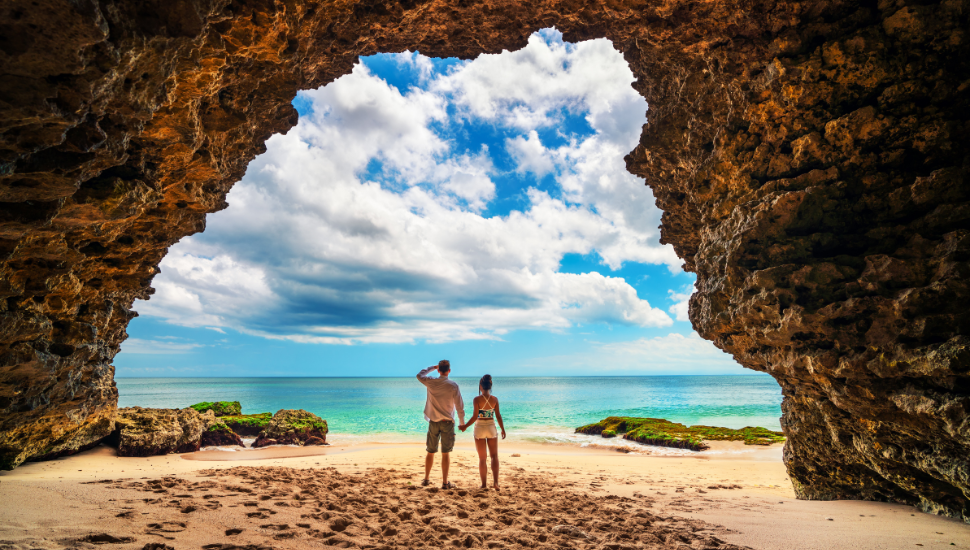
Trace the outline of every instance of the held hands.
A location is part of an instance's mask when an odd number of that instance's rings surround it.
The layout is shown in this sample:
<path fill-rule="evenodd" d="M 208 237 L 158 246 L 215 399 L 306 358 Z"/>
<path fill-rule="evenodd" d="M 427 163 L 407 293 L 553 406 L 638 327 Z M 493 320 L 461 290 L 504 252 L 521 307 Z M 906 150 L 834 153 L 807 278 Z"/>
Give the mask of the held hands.
<path fill-rule="evenodd" d="M 459 429 L 463 432 L 465 432 L 468 427 L 468 424 L 461 424 L 463 425 L 459 425 Z"/>

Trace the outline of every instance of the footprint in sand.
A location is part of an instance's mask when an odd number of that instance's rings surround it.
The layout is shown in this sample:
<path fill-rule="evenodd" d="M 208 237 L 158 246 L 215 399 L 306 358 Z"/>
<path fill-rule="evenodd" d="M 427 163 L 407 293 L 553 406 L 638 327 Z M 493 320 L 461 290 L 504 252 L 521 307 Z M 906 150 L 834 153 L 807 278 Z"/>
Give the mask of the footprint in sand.
<path fill-rule="evenodd" d="M 243 532 L 243 529 L 236 528 L 233 528 L 225 530 L 225 535 L 228 536 L 232 536 L 237 535 Z"/>
<path fill-rule="evenodd" d="M 85 542 L 95 544 L 124 544 L 131 543 L 136 540 L 132 537 L 118 537 L 105 533 L 101 533 L 97 534 L 90 534 L 78 539 L 77 542 Z"/>
<path fill-rule="evenodd" d="M 337 517 L 332 520 L 329 526 L 331 530 L 337 532 L 341 532 L 347 529 L 353 522 L 349 518 L 343 517 Z"/>

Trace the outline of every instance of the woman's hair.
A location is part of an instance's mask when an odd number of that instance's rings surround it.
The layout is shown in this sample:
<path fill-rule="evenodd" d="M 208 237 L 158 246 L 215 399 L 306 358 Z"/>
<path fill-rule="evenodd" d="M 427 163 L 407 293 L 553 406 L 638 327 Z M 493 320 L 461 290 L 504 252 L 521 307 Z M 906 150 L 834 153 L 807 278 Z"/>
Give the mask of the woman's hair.
<path fill-rule="evenodd" d="M 481 388 L 483 392 L 490 392 L 492 388 L 492 378 L 490 374 L 486 374 L 481 378 L 480 383 Z"/>

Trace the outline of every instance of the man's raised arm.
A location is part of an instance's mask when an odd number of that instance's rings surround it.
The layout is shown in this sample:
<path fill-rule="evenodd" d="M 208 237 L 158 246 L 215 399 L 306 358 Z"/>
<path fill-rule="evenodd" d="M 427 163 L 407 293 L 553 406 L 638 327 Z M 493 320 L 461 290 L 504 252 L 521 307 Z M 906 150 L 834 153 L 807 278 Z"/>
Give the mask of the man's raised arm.
<path fill-rule="evenodd" d="M 431 379 L 427 376 L 432 370 L 436 370 L 438 366 L 431 366 L 420 371 L 417 375 L 417 379 L 423 384 L 427 385 L 427 381 Z"/>

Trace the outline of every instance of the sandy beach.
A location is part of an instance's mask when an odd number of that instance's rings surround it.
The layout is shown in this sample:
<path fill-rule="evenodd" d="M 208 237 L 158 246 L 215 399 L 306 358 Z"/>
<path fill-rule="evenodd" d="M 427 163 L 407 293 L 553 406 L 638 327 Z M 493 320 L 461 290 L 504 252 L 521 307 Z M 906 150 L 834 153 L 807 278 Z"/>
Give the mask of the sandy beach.
<path fill-rule="evenodd" d="M 336 445 L 320 448 L 281 447 L 239 452 L 212 451 L 145 458 L 118 458 L 110 447 L 99 447 L 78 455 L 47 462 L 29 463 L 0 475 L 0 548 L 24 549 L 85 548 L 204 548 L 209 550 L 322 547 L 355 548 L 714 548 L 801 549 L 970 548 L 970 525 L 920 512 L 909 506 L 859 501 L 813 502 L 796 500 L 782 464 L 780 444 L 752 452 L 735 443 L 715 443 L 720 453 L 701 458 L 630 455 L 608 450 L 551 445 L 507 444 L 501 446 L 503 491 L 479 491 L 477 457 L 470 442 L 460 442 L 453 454 L 451 477 L 459 489 L 421 488 L 424 450 L 419 443 Z M 440 483 L 438 466 L 431 479 Z"/>

